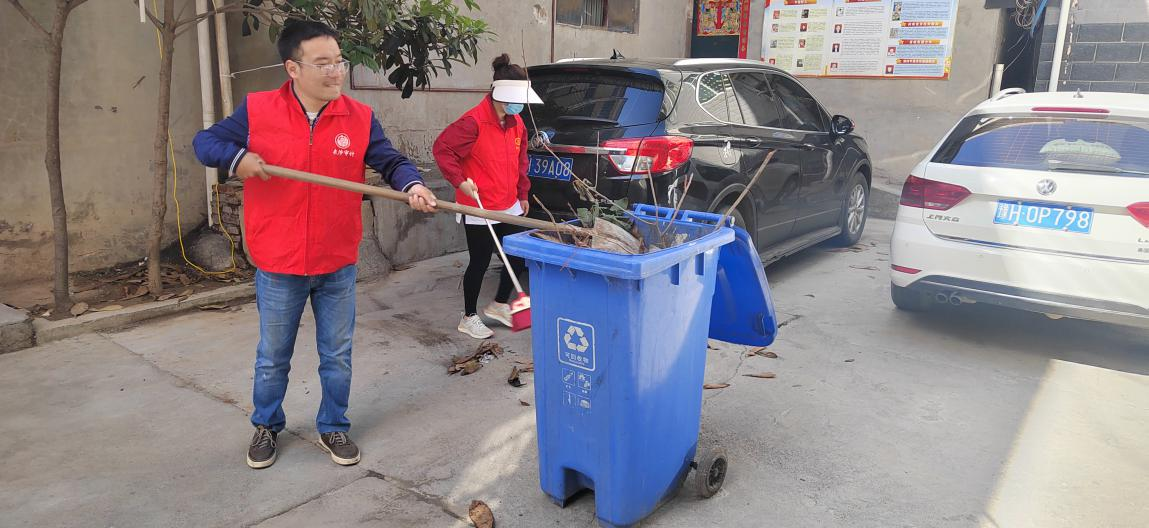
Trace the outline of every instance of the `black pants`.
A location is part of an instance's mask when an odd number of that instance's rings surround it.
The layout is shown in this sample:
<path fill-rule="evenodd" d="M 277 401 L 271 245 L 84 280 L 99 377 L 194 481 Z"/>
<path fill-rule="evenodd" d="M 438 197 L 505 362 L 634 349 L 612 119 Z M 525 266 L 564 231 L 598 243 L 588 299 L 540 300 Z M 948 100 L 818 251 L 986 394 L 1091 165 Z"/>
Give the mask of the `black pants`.
<path fill-rule="evenodd" d="M 464 315 L 473 315 L 477 313 L 477 303 L 484 276 L 490 264 L 492 256 L 496 251 L 494 241 L 487 226 L 464 224 L 470 260 L 469 264 L 465 272 L 463 284 L 465 306 Z M 514 287 L 507 269 L 503 265 L 500 275 L 499 285 L 494 300 L 506 304 Z M 521 227 L 503 223 L 497 223 L 492 226 L 502 242 L 503 237 L 525 230 Z M 508 255 L 508 259 L 517 276 L 526 268 L 521 258 Z"/>

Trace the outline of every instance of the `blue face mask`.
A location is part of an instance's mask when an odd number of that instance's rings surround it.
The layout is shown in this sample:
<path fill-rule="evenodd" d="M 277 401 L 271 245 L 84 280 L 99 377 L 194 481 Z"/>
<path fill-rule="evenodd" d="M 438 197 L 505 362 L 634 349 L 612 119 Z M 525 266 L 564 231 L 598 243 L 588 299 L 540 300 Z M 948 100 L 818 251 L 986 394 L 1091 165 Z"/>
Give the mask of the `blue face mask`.
<path fill-rule="evenodd" d="M 524 107 L 524 104 L 518 103 L 505 103 L 505 110 L 506 114 L 511 115 L 516 115 L 523 111 Z"/>

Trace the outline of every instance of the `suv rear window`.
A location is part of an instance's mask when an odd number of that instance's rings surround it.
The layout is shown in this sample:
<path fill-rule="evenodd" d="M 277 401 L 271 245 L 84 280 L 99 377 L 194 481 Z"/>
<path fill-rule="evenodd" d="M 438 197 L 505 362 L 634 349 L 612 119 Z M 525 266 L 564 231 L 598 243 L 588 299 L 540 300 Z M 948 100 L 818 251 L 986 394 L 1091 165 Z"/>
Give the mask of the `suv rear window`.
<path fill-rule="evenodd" d="M 537 123 L 541 126 L 568 126 L 582 124 L 594 127 L 620 127 L 647 124 L 660 120 L 663 114 L 664 86 L 660 79 L 644 75 L 632 75 L 603 72 L 583 71 L 552 71 L 532 73 L 531 78 L 532 86 L 544 101 L 544 105 L 533 105 L 531 109 Z"/>
<path fill-rule="evenodd" d="M 959 124 L 931 161 L 937 163 L 981 167 L 996 167 L 1035 170 L 1071 170 L 1077 172 L 1117 173 L 1125 171 L 1149 172 L 1149 121 L 1116 117 L 1096 118 L 1020 115 L 981 115 L 968 117 Z"/>

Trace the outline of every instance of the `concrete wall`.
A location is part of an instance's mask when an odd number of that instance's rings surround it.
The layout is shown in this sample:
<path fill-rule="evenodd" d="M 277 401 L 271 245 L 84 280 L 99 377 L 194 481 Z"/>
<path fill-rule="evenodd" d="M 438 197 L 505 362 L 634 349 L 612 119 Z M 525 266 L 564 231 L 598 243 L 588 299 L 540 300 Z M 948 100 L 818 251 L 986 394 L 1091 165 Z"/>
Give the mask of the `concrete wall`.
<path fill-rule="evenodd" d="M 968 110 L 987 98 L 993 66 L 997 61 L 1003 10 L 985 10 L 983 0 L 959 0 L 951 75 L 948 80 L 892 80 L 882 79 L 864 80 L 808 78 L 801 81 L 831 112 L 848 116 L 856 122 L 858 132 L 867 139 L 875 166 L 875 187 L 897 193 L 909 172 Z M 750 54 L 760 54 L 765 3 L 756 1 L 752 3 Z"/>
<path fill-rule="evenodd" d="M 1071 11 L 1067 31 L 1059 82 L 1059 90 L 1073 91 L 1077 90 L 1137 93 L 1149 93 L 1149 3 L 1144 0 L 1096 0 Z M 1052 70 L 1059 11 L 1053 10 L 1046 18 L 1042 37 L 1038 79 L 1034 90 L 1042 91 L 1048 88 Z"/>
<path fill-rule="evenodd" d="M 417 92 L 406 101 L 393 89 L 369 89 L 349 90 L 349 94 L 374 108 L 391 140 L 405 153 L 417 161 L 431 163 L 430 146 L 441 130 L 478 102 L 491 83 L 490 60 L 502 53 L 509 53 L 515 63 L 530 65 L 551 62 L 551 0 L 480 0 L 481 10 L 470 15 L 485 20 L 496 35 L 493 40 L 482 42 L 477 66 L 455 68 L 452 76 L 433 79 L 433 89 L 474 91 Z M 693 3 L 689 0 L 641 0 L 639 4 L 639 24 L 635 34 L 555 24 L 554 29 L 554 58 L 609 56 L 615 48 L 629 57 L 664 57 L 685 56 L 690 33 L 690 16 Z M 232 18 L 232 65 L 236 71 L 277 63 L 278 58 L 265 33 L 249 37 L 239 37 L 239 19 Z M 271 89 L 284 81 L 285 75 L 279 68 L 239 75 L 234 87 L 237 100 L 249 91 Z M 358 72 L 356 78 L 369 77 Z"/>
<path fill-rule="evenodd" d="M 66 31 L 61 100 L 61 131 L 63 179 L 70 226 L 72 271 L 86 270 L 141 258 L 146 254 L 152 186 L 150 167 L 157 107 L 158 54 L 153 26 L 139 23 L 137 8 L 130 2 L 89 2 L 72 12 Z M 0 2 L 0 106 L 0 175 L 6 187 L 0 195 L 0 284 L 50 277 L 53 267 L 52 224 L 44 159 L 47 56 L 42 38 L 8 2 Z M 191 153 L 190 139 L 201 126 L 195 31 L 177 40 L 172 100 L 171 131 L 179 174 L 181 210 L 185 230 L 204 221 L 206 210 L 204 172 Z M 50 2 L 23 2 L 44 26 L 51 23 Z M 175 210 L 169 194 L 166 241 L 175 239 Z"/>

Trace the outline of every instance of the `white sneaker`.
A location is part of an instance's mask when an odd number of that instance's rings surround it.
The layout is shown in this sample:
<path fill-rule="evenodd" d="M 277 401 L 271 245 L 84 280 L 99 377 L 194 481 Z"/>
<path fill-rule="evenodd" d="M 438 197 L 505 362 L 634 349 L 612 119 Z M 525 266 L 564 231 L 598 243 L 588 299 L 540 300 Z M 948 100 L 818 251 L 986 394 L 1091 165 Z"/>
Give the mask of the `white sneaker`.
<path fill-rule="evenodd" d="M 509 304 L 503 303 L 492 302 L 483 309 L 483 314 L 508 327 L 512 327 L 512 314 Z"/>
<path fill-rule="evenodd" d="M 477 339 L 485 339 L 491 337 L 494 333 L 485 325 L 477 314 L 470 316 L 463 316 L 457 328 L 461 332 Z"/>

